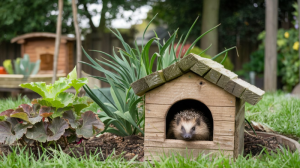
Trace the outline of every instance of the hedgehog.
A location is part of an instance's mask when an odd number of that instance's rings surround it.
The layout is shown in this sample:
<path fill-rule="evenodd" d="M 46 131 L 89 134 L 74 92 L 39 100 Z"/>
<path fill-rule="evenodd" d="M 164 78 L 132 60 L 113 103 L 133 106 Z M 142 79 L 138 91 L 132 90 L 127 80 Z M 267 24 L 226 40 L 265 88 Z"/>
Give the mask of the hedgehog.
<path fill-rule="evenodd" d="M 190 141 L 197 140 L 206 140 L 204 141 L 212 140 L 212 134 L 210 130 L 211 128 L 206 117 L 199 111 L 197 111 L 193 109 L 188 109 L 190 110 L 185 110 L 181 111 L 175 115 L 174 119 L 171 121 L 167 135 L 167 139 L 177 139 Z"/>

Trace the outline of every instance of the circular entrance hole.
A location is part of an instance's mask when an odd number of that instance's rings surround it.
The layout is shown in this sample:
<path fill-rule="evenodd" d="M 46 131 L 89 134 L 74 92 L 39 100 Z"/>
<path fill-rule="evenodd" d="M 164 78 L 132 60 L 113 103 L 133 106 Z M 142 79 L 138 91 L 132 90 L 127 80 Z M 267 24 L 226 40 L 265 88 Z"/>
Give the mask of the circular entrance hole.
<path fill-rule="evenodd" d="M 196 111 L 201 111 L 203 116 L 204 115 L 207 119 L 207 124 L 209 125 L 209 129 L 211 137 L 212 140 L 213 138 L 213 118 L 211 112 L 206 105 L 201 102 L 197 100 L 191 99 L 183 99 L 185 100 L 181 100 L 173 104 L 169 110 L 168 111 L 166 118 L 166 131 L 165 129 L 166 137 L 167 137 L 168 130 L 171 122 L 174 119 L 175 115 L 181 111 L 186 110 L 193 109 Z"/>

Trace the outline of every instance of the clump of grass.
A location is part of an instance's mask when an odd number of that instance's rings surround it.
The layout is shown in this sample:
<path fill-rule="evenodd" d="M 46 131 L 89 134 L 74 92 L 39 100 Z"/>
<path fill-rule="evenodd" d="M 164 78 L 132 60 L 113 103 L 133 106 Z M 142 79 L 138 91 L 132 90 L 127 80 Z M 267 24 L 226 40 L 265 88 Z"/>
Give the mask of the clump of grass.
<path fill-rule="evenodd" d="M 30 99 L 28 97 L 19 95 L 18 96 L 17 98 L 10 98 L 12 97 L 5 99 L 0 99 L 0 112 L 4 111 L 8 109 L 13 109 L 22 104 L 26 104 L 30 103 Z"/>
<path fill-rule="evenodd" d="M 277 92 L 273 93 L 266 93 L 263 98 L 259 103 L 254 106 L 250 105 L 251 104 L 246 104 L 246 112 L 245 117 L 250 121 L 254 121 L 259 122 L 265 124 L 271 128 L 275 131 L 287 135 L 292 135 L 300 137 L 300 99 L 292 97 L 282 92 Z"/>
<path fill-rule="evenodd" d="M 196 159 L 192 159 L 188 156 L 193 156 L 192 152 L 186 157 L 179 154 L 173 154 L 169 157 L 165 156 L 160 156 L 161 160 L 152 162 L 134 162 L 135 158 L 127 162 L 123 157 L 115 157 L 111 154 L 105 161 L 101 161 L 102 156 L 101 152 L 97 154 L 86 156 L 82 156 L 82 158 L 76 158 L 72 157 L 60 150 L 43 151 L 38 159 L 33 155 L 23 149 L 14 148 L 12 152 L 8 155 L 0 156 L 0 167 L 3 168 L 17 167 L 46 168 L 50 168 L 54 167 L 58 168 L 77 167 L 81 168 L 92 167 L 116 167 L 120 168 L 143 167 L 164 167 L 187 167 L 185 168 L 194 167 L 221 167 L 225 168 L 254 167 L 272 167 L 276 168 L 283 167 L 300 167 L 300 160 L 298 152 L 293 153 L 286 149 L 278 150 L 277 154 L 275 153 L 268 153 L 266 150 L 266 154 L 255 157 L 248 155 L 244 158 L 241 154 L 234 162 L 233 158 L 223 155 L 204 155 L 200 154 Z"/>

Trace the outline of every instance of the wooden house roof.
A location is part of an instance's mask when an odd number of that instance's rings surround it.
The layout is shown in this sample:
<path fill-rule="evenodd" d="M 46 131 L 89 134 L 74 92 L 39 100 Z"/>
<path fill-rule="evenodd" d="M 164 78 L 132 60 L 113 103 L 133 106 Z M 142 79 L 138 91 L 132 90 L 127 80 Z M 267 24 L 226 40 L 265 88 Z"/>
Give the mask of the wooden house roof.
<path fill-rule="evenodd" d="M 141 96 L 152 89 L 153 89 L 184 74 L 185 73 L 191 71 L 195 73 L 209 81 L 214 84 L 217 85 L 236 97 L 240 98 L 253 105 L 260 101 L 262 97 L 265 92 L 258 88 L 239 78 L 238 79 L 238 75 L 224 68 L 224 66 L 210 59 L 201 57 L 192 53 L 187 56 L 183 58 L 179 61 L 173 64 L 162 70 L 157 71 L 132 83 L 131 86 L 134 90 L 135 94 Z"/>
<path fill-rule="evenodd" d="M 30 38 L 36 38 L 40 37 L 51 38 L 56 38 L 56 34 L 55 33 L 41 32 L 35 32 L 33 33 L 29 33 L 18 36 L 12 39 L 11 38 L 11 43 L 17 42 L 21 40 L 24 40 Z M 62 34 L 61 39 L 71 41 L 76 39 L 71 37 L 70 37 L 63 35 Z"/>

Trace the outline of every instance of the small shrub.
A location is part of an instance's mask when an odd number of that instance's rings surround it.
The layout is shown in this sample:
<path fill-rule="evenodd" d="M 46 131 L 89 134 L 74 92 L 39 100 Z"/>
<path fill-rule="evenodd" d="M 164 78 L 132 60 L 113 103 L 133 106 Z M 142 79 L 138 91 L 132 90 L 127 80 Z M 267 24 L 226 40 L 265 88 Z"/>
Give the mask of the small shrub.
<path fill-rule="evenodd" d="M 16 141 L 19 141 L 24 144 L 31 143 L 35 141 L 42 142 L 56 141 L 63 137 L 68 139 L 69 142 L 73 142 L 77 138 L 90 138 L 104 129 L 104 125 L 92 111 L 83 111 L 83 109 L 89 106 L 92 102 L 88 97 L 77 97 L 80 88 L 87 83 L 87 79 L 83 78 L 77 79 L 76 68 L 65 78 L 61 78 L 53 84 L 46 85 L 46 82 L 34 82 L 21 84 L 20 86 L 31 90 L 39 94 L 43 98 L 34 99 L 29 106 L 29 104 L 22 104 L 15 109 L 9 109 L 0 113 L 0 116 L 5 116 L 5 120 L 0 122 L 0 143 L 12 144 Z M 74 87 L 76 91 L 75 95 L 71 93 L 63 92 L 72 87 Z"/>

